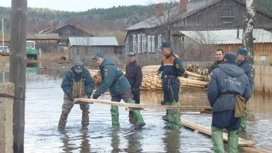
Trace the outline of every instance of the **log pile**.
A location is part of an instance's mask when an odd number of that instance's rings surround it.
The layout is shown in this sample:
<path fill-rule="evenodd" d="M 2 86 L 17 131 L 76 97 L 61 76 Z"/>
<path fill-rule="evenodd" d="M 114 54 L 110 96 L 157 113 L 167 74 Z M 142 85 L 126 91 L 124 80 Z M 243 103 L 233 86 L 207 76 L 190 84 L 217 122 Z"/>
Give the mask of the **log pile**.
<path fill-rule="evenodd" d="M 208 76 L 202 74 L 206 74 L 206 70 L 202 68 L 193 65 L 185 66 L 186 70 L 184 76 L 178 78 L 180 79 L 181 85 L 182 88 L 195 89 L 203 89 L 207 87 L 208 83 Z M 142 68 L 143 76 L 142 84 L 141 86 L 141 90 L 162 90 L 162 81 L 158 72 L 160 65 L 150 65 Z M 96 87 L 100 85 L 101 83 L 101 77 L 99 72 L 97 72 L 93 75 L 93 79 Z M 95 73 L 91 70 L 90 71 L 91 73 Z"/>

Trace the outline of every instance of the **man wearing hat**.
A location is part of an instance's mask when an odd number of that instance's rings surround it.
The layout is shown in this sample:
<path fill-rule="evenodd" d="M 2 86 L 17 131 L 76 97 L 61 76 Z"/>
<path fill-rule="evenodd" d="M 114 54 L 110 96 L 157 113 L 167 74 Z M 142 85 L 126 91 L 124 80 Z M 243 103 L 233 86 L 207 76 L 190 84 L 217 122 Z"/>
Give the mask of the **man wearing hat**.
<path fill-rule="evenodd" d="M 178 77 L 182 75 L 185 71 L 183 66 L 179 57 L 170 50 L 171 46 L 170 42 L 162 42 L 161 47 L 161 52 L 164 57 L 163 57 L 161 65 L 159 69 L 159 73 L 161 74 L 163 91 L 164 97 L 163 103 L 167 105 L 179 106 L 179 96 L 180 82 Z M 171 129 L 176 129 L 181 128 L 180 115 L 180 110 L 167 110 L 166 115 L 166 116 L 162 118 L 167 122 L 166 124 L 166 128 Z"/>
<path fill-rule="evenodd" d="M 254 71 L 252 66 L 246 59 L 247 54 L 248 56 L 248 52 L 247 50 L 243 48 L 239 48 L 237 51 L 237 64 L 239 67 L 243 69 L 249 80 L 249 85 L 252 92 L 253 90 L 254 82 L 253 73 Z M 247 122 L 247 112 L 246 110 L 242 118 L 241 123 L 240 129 L 241 128 L 243 130 L 247 129 L 246 128 Z"/>
<path fill-rule="evenodd" d="M 251 90 L 250 90 L 248 77 L 245 75 L 244 71 L 235 64 L 236 58 L 236 54 L 232 52 L 227 52 L 224 57 L 224 63 L 219 65 L 212 71 L 211 75 L 211 79 L 208 86 L 208 99 L 213 111 L 212 116 L 212 129 L 213 151 L 216 153 L 225 153 L 224 147 L 222 131 L 225 128 L 228 132 L 228 151 L 231 153 L 238 153 L 238 131 L 240 124 L 241 119 L 234 116 L 234 113 L 236 101 L 236 96 L 239 95 L 243 97 L 246 101 L 250 98 L 251 94 Z"/>
<path fill-rule="evenodd" d="M 142 80 L 142 71 L 141 67 L 136 60 L 136 53 L 132 52 L 129 52 L 128 56 L 129 60 L 129 63 L 126 67 L 126 72 L 125 76 L 128 80 L 131 86 L 131 90 L 133 95 L 133 97 L 136 103 L 139 104 L 140 102 L 140 88 Z"/>
<path fill-rule="evenodd" d="M 64 92 L 64 102 L 62 106 L 62 111 L 59 122 L 58 127 L 60 129 L 64 129 L 66 124 L 68 115 L 74 105 L 73 102 L 74 98 L 81 98 L 85 97 L 90 98 L 92 94 L 94 86 L 92 78 L 88 70 L 84 66 L 81 60 L 76 60 L 73 67 L 69 70 L 70 71 L 65 72 L 63 80 L 61 85 L 62 89 Z M 82 123 L 82 128 L 87 128 L 89 124 L 89 105 L 87 104 L 80 104 L 80 108 L 82 111 L 82 120 L 81 125 Z"/>
<path fill-rule="evenodd" d="M 102 80 L 102 83 L 93 95 L 92 99 L 97 99 L 100 95 L 104 93 L 109 89 L 111 96 L 111 101 L 113 101 L 120 102 L 122 98 L 126 103 L 135 103 L 134 99 L 133 101 L 133 96 L 131 92 L 131 87 L 129 81 L 123 76 L 123 72 L 116 67 L 110 59 L 104 58 L 104 55 L 101 53 L 96 53 L 93 59 L 95 59 L 97 64 L 99 67 Z M 111 106 L 111 108 L 112 126 L 115 128 L 119 127 L 119 114 L 118 107 L 116 106 Z M 135 127 L 134 125 L 135 130 L 141 129 L 145 124 L 142 116 L 139 110 L 132 110 L 134 116 L 136 120 L 136 122 Z"/>

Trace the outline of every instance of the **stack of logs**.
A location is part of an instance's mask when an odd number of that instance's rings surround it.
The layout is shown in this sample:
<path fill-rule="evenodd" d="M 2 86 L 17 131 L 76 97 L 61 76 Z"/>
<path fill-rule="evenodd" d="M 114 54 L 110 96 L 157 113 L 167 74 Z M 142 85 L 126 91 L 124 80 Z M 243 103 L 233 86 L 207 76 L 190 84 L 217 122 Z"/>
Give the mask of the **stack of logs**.
<path fill-rule="evenodd" d="M 200 75 L 203 74 L 205 74 L 206 69 L 200 70 L 200 68 L 196 66 L 192 65 L 194 66 L 187 65 L 189 66 L 186 66 L 186 71 L 184 75 L 185 76 L 179 77 L 179 78 L 182 88 L 191 89 L 203 89 L 207 87 L 208 83 L 208 75 Z M 158 73 L 159 65 L 150 65 L 152 66 L 147 66 L 143 67 L 142 72 L 143 70 L 143 78 L 141 90 L 161 90 L 162 88 L 162 81 Z M 200 74 L 195 73 L 198 71 Z M 189 72 L 192 71 L 194 72 Z"/>
<path fill-rule="evenodd" d="M 184 75 L 182 77 L 178 77 L 181 83 L 182 88 L 191 89 L 203 89 L 207 87 L 208 83 L 208 76 L 206 72 L 207 70 L 196 66 L 194 65 L 189 65 L 185 67 L 186 71 Z M 150 65 L 142 68 L 143 76 L 142 84 L 141 86 L 141 90 L 162 90 L 162 81 L 159 74 L 158 75 L 158 70 L 160 65 Z M 99 86 L 101 83 L 101 78 L 100 73 L 96 71 L 90 70 L 91 74 L 92 74 L 95 85 L 95 86 Z"/>

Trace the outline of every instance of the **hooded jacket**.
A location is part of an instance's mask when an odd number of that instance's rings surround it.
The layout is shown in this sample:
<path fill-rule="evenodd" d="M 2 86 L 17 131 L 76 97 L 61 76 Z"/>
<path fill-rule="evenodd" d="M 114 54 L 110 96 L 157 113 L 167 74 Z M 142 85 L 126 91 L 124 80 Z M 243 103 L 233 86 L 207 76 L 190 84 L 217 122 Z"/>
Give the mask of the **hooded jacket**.
<path fill-rule="evenodd" d="M 131 87 L 128 81 L 124 76 L 123 78 L 123 72 L 116 67 L 113 62 L 109 59 L 104 59 L 102 63 L 99 68 L 100 68 L 100 72 L 102 80 L 102 82 L 100 86 L 95 93 L 95 94 L 100 96 L 100 95 L 104 93 L 109 89 L 111 96 L 115 96 L 120 94 L 126 90 L 131 88 Z"/>
<path fill-rule="evenodd" d="M 213 112 L 217 112 L 229 110 L 233 110 L 235 109 L 236 99 L 236 95 L 240 95 L 244 97 L 246 101 L 250 98 L 251 94 L 251 89 L 250 89 L 248 77 L 246 75 L 243 70 L 236 65 L 231 63 L 225 62 L 225 63 L 218 65 L 218 67 L 212 71 L 211 75 L 211 79 L 208 86 L 208 99 L 210 104 L 213 108 Z"/>

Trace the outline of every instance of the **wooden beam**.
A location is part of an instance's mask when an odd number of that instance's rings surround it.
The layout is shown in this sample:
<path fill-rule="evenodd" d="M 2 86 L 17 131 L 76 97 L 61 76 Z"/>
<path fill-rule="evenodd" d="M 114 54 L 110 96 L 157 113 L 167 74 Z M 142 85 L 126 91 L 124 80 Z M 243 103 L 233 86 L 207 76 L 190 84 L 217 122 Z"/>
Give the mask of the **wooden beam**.
<path fill-rule="evenodd" d="M 201 125 L 194 123 L 184 119 L 181 119 L 181 124 L 186 127 L 199 132 L 209 136 L 211 136 L 211 128 Z M 239 146 L 243 147 L 243 146 L 247 147 L 251 147 L 255 145 L 254 142 L 250 141 L 240 138 L 239 139 L 239 143 L 238 141 Z M 224 141 L 228 141 L 228 137 L 226 132 L 225 134 L 223 131 L 223 137 Z"/>
<path fill-rule="evenodd" d="M 242 147 L 240 148 L 243 152 L 250 153 L 262 153 L 262 152 L 252 147 Z"/>
<path fill-rule="evenodd" d="M 175 106 L 163 105 L 155 105 L 137 104 L 126 103 L 120 102 L 116 102 L 105 100 L 92 99 L 82 98 L 78 98 L 74 100 L 75 105 L 76 104 L 87 104 L 96 103 L 109 105 L 118 106 L 133 108 L 144 109 L 144 108 L 161 109 L 172 109 L 189 110 L 195 110 L 199 111 L 201 109 L 209 109 L 211 108 L 206 106 L 188 105 Z"/>
<path fill-rule="evenodd" d="M 10 53 L 10 71 L 9 80 L 14 83 L 15 87 L 14 105 L 13 110 L 13 133 L 14 137 L 13 146 L 13 153 L 24 153 L 24 140 L 25 118 L 25 99 L 26 77 L 26 62 L 25 58 L 26 52 L 26 32 L 27 10 L 27 0 L 12 0 L 11 9 L 11 35 L 10 44 L 11 48 Z"/>

